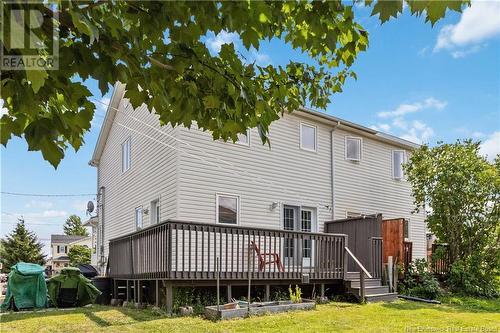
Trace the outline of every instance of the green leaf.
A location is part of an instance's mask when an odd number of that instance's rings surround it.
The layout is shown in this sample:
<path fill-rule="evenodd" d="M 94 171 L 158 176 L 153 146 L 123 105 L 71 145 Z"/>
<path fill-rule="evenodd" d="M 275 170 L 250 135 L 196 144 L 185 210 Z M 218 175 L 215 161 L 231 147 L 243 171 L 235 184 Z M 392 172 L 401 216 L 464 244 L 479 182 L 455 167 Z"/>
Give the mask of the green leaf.
<path fill-rule="evenodd" d="M 31 82 L 31 86 L 35 94 L 36 93 L 37 93 L 42 86 L 43 86 L 48 75 L 47 71 L 46 71 L 42 69 L 38 69 L 36 70 L 27 70 L 26 73 L 27 79 Z"/>
<path fill-rule="evenodd" d="M 213 95 L 208 95 L 210 96 L 206 96 L 203 98 L 203 102 L 206 109 L 215 109 L 219 107 L 220 105 L 220 101 L 218 97 Z"/>
<path fill-rule="evenodd" d="M 379 18 L 381 21 L 383 23 L 387 21 L 392 17 L 396 18 L 398 14 L 402 12 L 403 6 L 403 0 L 378 0 L 373 8 L 371 15 L 372 16 L 379 14 Z M 438 2 L 440 1 L 435 1 Z"/>

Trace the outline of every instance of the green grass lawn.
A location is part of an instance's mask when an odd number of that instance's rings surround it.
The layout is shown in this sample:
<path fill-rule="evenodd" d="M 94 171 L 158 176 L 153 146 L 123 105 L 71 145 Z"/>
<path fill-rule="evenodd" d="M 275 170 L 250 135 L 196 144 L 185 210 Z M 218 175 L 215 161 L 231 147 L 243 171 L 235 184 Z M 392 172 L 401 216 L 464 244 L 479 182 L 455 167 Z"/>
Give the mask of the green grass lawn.
<path fill-rule="evenodd" d="M 140 310 L 99 306 L 74 310 L 62 310 L 33 313 L 2 314 L 1 319 L 1 332 L 41 333 L 48 332 L 184 332 L 192 333 L 199 332 L 327 332 L 427 332 L 454 332 L 500 332 L 500 300 L 481 300 L 465 298 L 447 298 L 446 304 L 438 305 L 419 303 L 400 300 L 392 303 L 379 303 L 363 305 L 336 302 L 325 305 L 319 305 L 315 311 L 294 312 L 218 322 L 211 322 L 200 317 L 169 318 L 155 313 L 150 310 Z M 478 330 L 466 330 L 466 328 L 477 328 Z"/>

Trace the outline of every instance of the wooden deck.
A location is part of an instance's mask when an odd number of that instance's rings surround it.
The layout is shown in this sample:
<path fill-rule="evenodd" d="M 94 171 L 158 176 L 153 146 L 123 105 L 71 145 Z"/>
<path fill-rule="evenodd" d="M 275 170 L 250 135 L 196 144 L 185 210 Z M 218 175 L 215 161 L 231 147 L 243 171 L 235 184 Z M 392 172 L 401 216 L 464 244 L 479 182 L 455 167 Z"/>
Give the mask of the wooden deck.
<path fill-rule="evenodd" d="M 220 280 L 294 280 L 324 280 L 343 279 L 346 266 L 346 255 L 344 249 L 347 245 L 347 236 L 342 234 L 314 233 L 211 224 L 205 224 L 181 221 L 170 220 L 124 236 L 110 240 L 109 253 L 108 276 L 115 279 L 168 280 L 181 282 L 188 280 L 199 281 L 216 280 L 218 275 Z M 276 264 L 269 264 L 259 268 L 259 257 L 251 242 L 255 243 L 259 248 L 261 253 L 267 253 L 267 260 L 273 254 L 278 255 L 283 265 L 282 269 Z"/>

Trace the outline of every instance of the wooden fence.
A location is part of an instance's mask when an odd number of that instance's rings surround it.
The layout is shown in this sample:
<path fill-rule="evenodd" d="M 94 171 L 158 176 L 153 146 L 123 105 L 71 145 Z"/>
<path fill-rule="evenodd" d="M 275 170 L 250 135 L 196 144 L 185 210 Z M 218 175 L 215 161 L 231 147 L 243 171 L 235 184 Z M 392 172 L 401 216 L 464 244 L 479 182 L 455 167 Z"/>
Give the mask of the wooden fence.
<path fill-rule="evenodd" d="M 432 246 L 431 265 L 431 269 L 434 274 L 441 275 L 445 275 L 449 273 L 450 267 L 450 263 L 449 248 L 447 244 L 443 244 L 434 243 Z"/>

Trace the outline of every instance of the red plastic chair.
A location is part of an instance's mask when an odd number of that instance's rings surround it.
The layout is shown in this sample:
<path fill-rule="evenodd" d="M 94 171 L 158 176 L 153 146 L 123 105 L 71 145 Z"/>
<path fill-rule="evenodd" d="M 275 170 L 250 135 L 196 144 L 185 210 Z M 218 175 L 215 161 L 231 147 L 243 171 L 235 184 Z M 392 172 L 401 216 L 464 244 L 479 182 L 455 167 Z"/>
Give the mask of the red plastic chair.
<path fill-rule="evenodd" d="M 284 272 L 284 267 L 281 260 L 279 255 L 276 253 L 261 253 L 260 249 L 254 241 L 250 241 L 257 255 L 259 260 L 259 264 L 258 268 L 260 272 L 264 271 L 265 267 L 265 265 L 275 264 L 280 272 Z M 271 260 L 267 261 L 266 258 L 268 258 L 269 256 Z"/>

